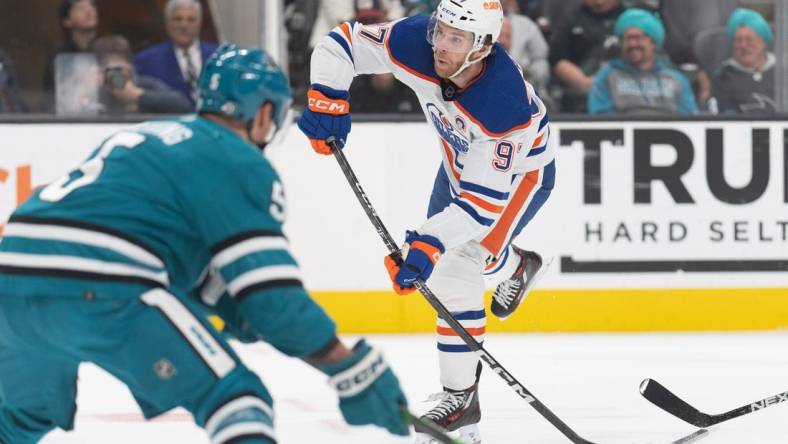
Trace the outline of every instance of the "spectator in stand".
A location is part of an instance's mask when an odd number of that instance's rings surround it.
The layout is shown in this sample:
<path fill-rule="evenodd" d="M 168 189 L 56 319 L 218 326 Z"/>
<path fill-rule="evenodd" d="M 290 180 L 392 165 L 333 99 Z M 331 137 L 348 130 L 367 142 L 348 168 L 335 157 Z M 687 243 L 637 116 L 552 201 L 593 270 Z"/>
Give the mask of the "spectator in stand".
<path fill-rule="evenodd" d="M 724 25 L 741 0 L 661 0 L 659 6 L 659 15 L 662 19 L 666 29 L 665 51 L 674 65 L 678 67 L 690 78 L 700 108 L 706 108 L 711 94 L 711 77 L 720 64 L 727 56 L 721 48 L 725 46 L 724 41 Z"/>
<path fill-rule="evenodd" d="M 50 55 L 45 68 L 43 85 L 44 101 L 42 108 L 46 111 L 53 111 L 55 84 L 55 59 L 59 54 L 68 53 L 88 53 L 91 42 L 95 39 L 98 22 L 98 14 L 94 0 L 62 0 L 58 10 L 59 23 L 64 33 L 64 41 L 54 54 Z"/>
<path fill-rule="evenodd" d="M 634 8 L 626 10 L 617 20 L 614 30 L 622 45 L 622 55 L 612 61 L 597 73 L 589 96 L 588 108 L 591 114 L 620 113 L 645 115 L 664 114 L 697 114 L 697 106 L 688 79 L 680 72 L 669 67 L 655 57 L 655 53 L 664 43 L 665 31 L 660 19 L 646 10 Z"/>
<path fill-rule="evenodd" d="M 26 112 L 27 110 L 21 95 L 21 92 L 12 60 L 3 50 L 0 50 L 0 114 L 7 113 L 13 113 Z"/>
<path fill-rule="evenodd" d="M 550 24 L 549 20 L 545 15 L 545 9 L 542 0 L 501 0 L 502 5 L 506 14 L 518 14 L 527 17 L 537 25 L 545 38 L 549 33 Z"/>
<path fill-rule="evenodd" d="M 335 27 L 343 22 L 351 20 L 354 16 L 354 0 L 319 0 L 319 5 L 318 14 L 313 26 L 310 42 L 310 51 L 327 34 Z"/>
<path fill-rule="evenodd" d="M 352 101 L 353 112 L 364 113 L 421 113 L 421 107 L 413 91 L 401 83 L 390 73 L 381 74 L 363 75 L 356 77 L 350 89 L 350 97 L 363 97 L 363 100 Z M 392 19 L 390 8 L 397 0 L 353 0 L 355 16 L 354 20 L 365 25 L 387 22 Z"/>
<path fill-rule="evenodd" d="M 738 7 L 730 17 L 727 24 L 727 34 L 732 46 L 732 57 L 724 62 L 714 75 L 712 85 L 714 100 L 719 113 L 773 114 L 776 108 L 775 97 L 775 55 L 768 50 L 772 42 L 773 36 L 769 25 L 761 15 L 753 10 Z"/>
<path fill-rule="evenodd" d="M 507 11 L 502 27 L 499 41 L 513 59 L 523 70 L 526 79 L 539 91 L 543 91 L 547 86 L 549 79 L 548 46 L 537 24 L 526 16 L 520 14 Z"/>
<path fill-rule="evenodd" d="M 311 53 L 309 46 L 314 23 L 316 19 L 319 5 L 315 0 L 289 0 L 285 3 L 284 16 L 285 31 L 287 35 L 287 59 L 290 84 L 295 106 L 306 107 L 307 92 L 309 85 L 309 65 Z"/>
<path fill-rule="evenodd" d="M 512 4 L 516 4 L 517 8 L 517 13 L 531 18 L 534 22 L 543 17 L 544 5 L 543 7 L 544 0 L 503 0 L 504 5 Z"/>
<path fill-rule="evenodd" d="M 583 0 L 579 8 L 568 13 L 568 17 L 561 27 L 551 34 L 549 61 L 552 67 L 554 78 L 560 86 L 561 100 L 561 112 L 586 113 L 587 95 L 594 81 L 594 76 L 604 62 L 615 57 L 617 50 L 617 40 L 614 33 L 614 27 L 617 19 L 624 10 L 619 0 Z"/>
<path fill-rule="evenodd" d="M 430 15 L 436 8 L 440 0 L 403 0 L 402 2 L 405 9 L 405 15 L 410 16 L 421 14 Z"/>
<path fill-rule="evenodd" d="M 97 38 L 91 46 L 99 66 L 99 82 L 101 86 L 99 93 L 99 101 L 102 106 L 102 114 L 119 115 L 130 113 L 141 113 L 150 114 L 155 113 L 182 114 L 190 112 L 192 107 L 188 99 L 156 78 L 137 74 L 134 67 L 131 49 L 128 41 L 123 36 L 116 35 Z"/>
<path fill-rule="evenodd" d="M 202 68 L 203 62 L 218 48 L 216 43 L 200 42 L 199 37 L 202 21 L 202 9 L 198 0 L 168 0 L 164 10 L 166 29 L 169 40 L 141 51 L 135 58 L 136 69 L 139 74 L 157 78 L 186 97 L 191 104 L 192 110 L 196 109 L 196 84 Z"/>

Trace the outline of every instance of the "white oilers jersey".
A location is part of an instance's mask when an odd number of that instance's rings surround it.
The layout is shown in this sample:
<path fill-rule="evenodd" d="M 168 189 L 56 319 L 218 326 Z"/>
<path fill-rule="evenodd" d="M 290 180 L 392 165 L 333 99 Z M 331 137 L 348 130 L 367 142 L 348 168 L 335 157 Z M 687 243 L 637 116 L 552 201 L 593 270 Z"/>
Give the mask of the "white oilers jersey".
<path fill-rule="evenodd" d="M 500 45 L 496 43 L 492 54 L 484 60 L 482 73 L 449 101 L 443 99 L 440 80 L 434 68 L 432 47 L 427 40 L 428 16 L 415 16 L 389 23 L 367 26 L 356 23 L 343 23 L 323 38 L 313 53 L 311 63 L 311 82 L 346 91 L 356 74 L 392 73 L 416 93 L 428 122 L 436 131 L 443 160 L 443 167 L 449 179 L 453 201 L 445 210 L 428 219 L 418 232 L 435 236 L 443 242 L 446 248 L 452 248 L 470 240 L 478 240 L 495 255 L 500 246 L 488 246 L 483 240 L 488 240 L 497 221 L 505 216 L 507 205 L 524 194 L 517 189 L 527 186 L 524 179 L 528 173 L 543 168 L 554 160 L 555 148 L 551 140 L 546 108 L 520 70 Z"/>

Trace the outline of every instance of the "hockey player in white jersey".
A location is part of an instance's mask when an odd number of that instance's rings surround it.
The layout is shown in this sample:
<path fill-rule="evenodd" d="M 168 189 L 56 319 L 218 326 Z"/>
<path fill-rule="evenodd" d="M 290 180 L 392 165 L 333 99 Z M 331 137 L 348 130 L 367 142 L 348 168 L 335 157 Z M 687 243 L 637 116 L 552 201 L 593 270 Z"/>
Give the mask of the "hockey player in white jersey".
<path fill-rule="evenodd" d="M 346 22 L 335 28 L 316 46 L 311 59 L 311 87 L 308 93 L 308 106 L 298 123 L 317 153 L 332 153 L 325 140 L 333 136 L 343 148 L 351 127 L 349 87 L 355 75 L 391 72 L 416 93 L 429 124 L 436 130 L 443 159 L 433 186 L 426 222 L 407 234 L 403 249 L 404 265 L 399 268 L 389 256 L 385 260 L 396 293 L 413 293 L 415 280 L 422 279 L 472 336 L 483 343 L 486 324 L 484 301 L 485 274 L 501 280 L 495 291 L 490 311 L 502 319 L 512 314 L 544 269 L 541 256 L 510 244 L 550 196 L 555 176 L 555 149 L 551 139 L 547 109 L 498 41 L 504 15 L 499 0 L 442 0 L 432 16 L 415 16 L 388 23 L 369 26 Z M 444 389 L 439 403 L 424 415 L 450 431 L 458 430 L 467 442 L 481 443 L 477 423 L 481 420 L 477 387 L 481 366 L 476 356 L 444 320 L 437 319 L 437 347 L 439 351 L 440 379 Z M 427 436 L 419 435 L 424 442 L 430 442 Z"/>

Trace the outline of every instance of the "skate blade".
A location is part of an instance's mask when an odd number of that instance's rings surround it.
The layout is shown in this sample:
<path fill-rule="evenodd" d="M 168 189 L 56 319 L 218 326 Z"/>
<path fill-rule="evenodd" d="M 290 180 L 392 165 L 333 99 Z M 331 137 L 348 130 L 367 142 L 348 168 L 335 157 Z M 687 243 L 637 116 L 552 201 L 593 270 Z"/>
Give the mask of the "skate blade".
<path fill-rule="evenodd" d="M 542 265 L 537 273 L 533 277 L 530 282 L 526 287 L 520 300 L 517 309 L 522 304 L 532 290 L 550 267 L 556 257 L 552 256 L 546 258 L 542 257 Z M 505 317 L 500 317 L 499 320 L 503 321 L 512 315 L 511 314 Z M 516 309 L 512 314 L 517 311 Z"/>
<path fill-rule="evenodd" d="M 455 442 L 459 442 L 463 444 L 480 444 L 482 443 L 478 425 L 472 424 L 473 425 L 464 426 L 453 432 L 449 432 L 448 434 Z M 416 438 L 414 442 L 416 444 L 441 444 L 441 442 L 435 438 L 427 434 L 421 433 L 415 433 Z"/>
<path fill-rule="evenodd" d="M 439 443 L 436 439 L 429 435 L 422 433 L 415 433 L 415 437 L 414 444 L 439 444 Z"/>
<path fill-rule="evenodd" d="M 472 424 L 459 428 L 457 431 L 459 435 L 459 440 L 465 444 L 482 444 L 481 435 L 477 424 Z"/>

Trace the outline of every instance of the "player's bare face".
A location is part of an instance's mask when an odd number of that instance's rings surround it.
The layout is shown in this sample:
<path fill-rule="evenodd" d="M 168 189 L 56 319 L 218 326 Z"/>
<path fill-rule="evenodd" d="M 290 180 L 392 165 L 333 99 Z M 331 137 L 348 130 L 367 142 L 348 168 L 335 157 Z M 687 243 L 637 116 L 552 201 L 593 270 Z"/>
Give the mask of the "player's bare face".
<path fill-rule="evenodd" d="M 471 50 L 473 46 L 473 33 L 457 29 L 438 21 L 433 32 L 434 63 L 436 72 L 441 78 L 448 78 L 457 72 L 464 62 L 467 55 Z"/>

